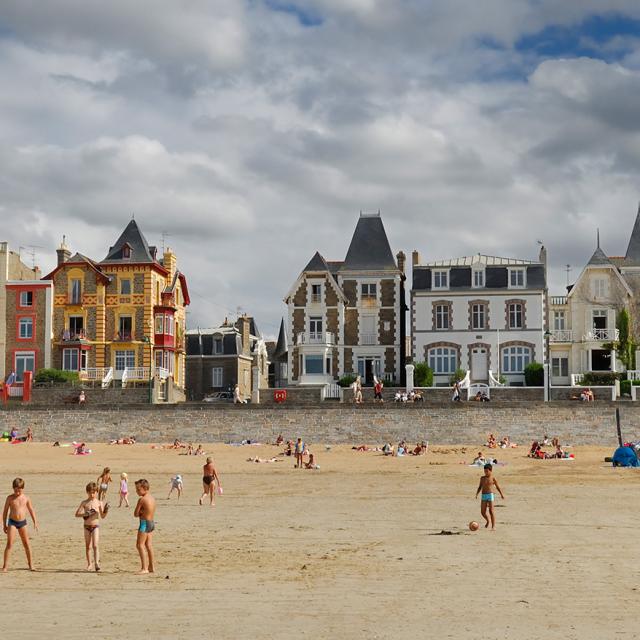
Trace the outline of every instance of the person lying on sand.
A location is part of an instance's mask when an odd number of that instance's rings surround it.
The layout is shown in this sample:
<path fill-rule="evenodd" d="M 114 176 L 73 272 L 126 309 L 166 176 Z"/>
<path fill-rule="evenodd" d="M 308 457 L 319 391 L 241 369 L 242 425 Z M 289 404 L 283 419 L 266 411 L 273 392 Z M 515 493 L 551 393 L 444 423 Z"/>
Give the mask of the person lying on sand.
<path fill-rule="evenodd" d="M 281 461 L 283 460 L 279 460 L 275 457 L 269 458 L 270 459 L 265 459 L 255 456 L 257 457 L 251 457 L 247 458 L 246 462 L 261 463 L 272 463 Z"/>
<path fill-rule="evenodd" d="M 382 448 L 382 451 L 385 456 L 393 456 L 394 454 L 394 448 L 391 444 L 387 442 Z"/>

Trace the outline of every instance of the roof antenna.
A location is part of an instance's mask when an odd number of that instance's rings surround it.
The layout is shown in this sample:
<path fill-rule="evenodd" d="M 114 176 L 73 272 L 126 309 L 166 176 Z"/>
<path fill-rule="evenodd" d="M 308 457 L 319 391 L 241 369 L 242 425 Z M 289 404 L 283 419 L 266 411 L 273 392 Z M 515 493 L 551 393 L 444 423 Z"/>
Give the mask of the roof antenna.
<path fill-rule="evenodd" d="M 597 247 L 599 250 L 600 246 L 600 237 L 599 228 L 597 228 Z"/>
<path fill-rule="evenodd" d="M 567 264 L 565 269 L 567 276 L 566 275 L 567 287 L 570 283 L 570 274 L 572 269 L 570 264 Z"/>
<path fill-rule="evenodd" d="M 166 238 L 171 236 L 171 234 L 167 231 L 163 230 L 161 233 L 162 243 L 162 252 L 164 256 L 165 250 L 165 244 Z"/>

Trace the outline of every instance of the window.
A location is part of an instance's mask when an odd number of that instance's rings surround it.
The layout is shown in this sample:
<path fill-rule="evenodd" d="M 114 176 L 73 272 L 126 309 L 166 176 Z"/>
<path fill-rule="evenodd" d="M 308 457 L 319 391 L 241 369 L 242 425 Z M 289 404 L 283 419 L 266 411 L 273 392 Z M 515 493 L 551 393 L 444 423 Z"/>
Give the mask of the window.
<path fill-rule="evenodd" d="M 506 347 L 502 350 L 503 358 L 503 373 L 523 373 L 524 369 L 531 361 L 531 350 L 529 347 L 521 346 Z"/>
<path fill-rule="evenodd" d="M 433 289 L 447 289 L 449 285 L 448 282 L 448 271 L 433 271 Z"/>
<path fill-rule="evenodd" d="M 305 374 L 324 374 L 323 365 L 324 359 L 322 355 L 306 355 L 305 358 Z"/>
<path fill-rule="evenodd" d="M 367 345 L 375 345 L 377 341 L 376 328 L 376 321 L 377 317 L 372 315 L 363 315 L 361 318 L 361 334 L 362 344 Z"/>
<path fill-rule="evenodd" d="M 156 315 L 155 318 L 155 334 L 163 334 L 164 332 L 164 316 L 162 315 Z"/>
<path fill-rule="evenodd" d="M 607 310 L 602 309 L 600 310 L 593 310 L 593 327 L 596 331 L 598 329 L 607 330 Z"/>
<path fill-rule="evenodd" d="M 215 338 L 213 341 L 213 353 L 216 354 L 221 354 L 224 352 L 223 345 L 223 338 Z"/>
<path fill-rule="evenodd" d="M 592 283 L 593 287 L 593 293 L 594 297 L 598 298 L 602 298 L 606 297 L 607 281 L 603 278 L 595 278 Z"/>
<path fill-rule="evenodd" d="M 125 369 L 130 369 L 135 367 L 135 350 L 116 350 L 115 355 L 115 369 L 118 371 L 122 371 Z"/>
<path fill-rule="evenodd" d="M 20 307 L 29 307 L 33 306 L 33 291 L 21 291 L 20 294 L 20 304 L 19 302 Z"/>
<path fill-rule="evenodd" d="M 481 303 L 479 304 L 472 304 L 472 329 L 485 329 L 486 317 L 486 305 Z"/>
<path fill-rule="evenodd" d="M 552 357 L 552 377 L 568 377 L 568 357 Z"/>
<path fill-rule="evenodd" d="M 174 317 L 171 315 L 166 315 L 165 318 L 165 333 L 170 336 L 174 335 Z"/>
<path fill-rule="evenodd" d="M 457 352 L 454 348 L 441 347 L 429 349 L 428 355 L 429 366 L 435 374 L 450 374 L 455 372 L 457 367 Z"/>
<path fill-rule="evenodd" d="M 70 371 L 79 371 L 79 349 L 63 349 L 63 370 Z"/>
<path fill-rule="evenodd" d="M 323 328 L 322 317 L 311 317 L 309 321 L 310 340 L 320 340 L 322 337 Z"/>
<path fill-rule="evenodd" d="M 449 305 L 442 304 L 440 305 L 436 305 L 435 309 L 436 329 L 450 329 L 450 309 Z"/>
<path fill-rule="evenodd" d="M 125 244 L 122 249 L 122 257 L 127 259 L 130 258 L 131 254 L 131 247 L 127 244 Z"/>
<path fill-rule="evenodd" d="M 322 284 L 311 284 L 311 303 L 321 303 L 322 299 Z"/>
<path fill-rule="evenodd" d="M 71 304 L 80 304 L 82 300 L 82 281 L 79 279 L 71 279 Z"/>
<path fill-rule="evenodd" d="M 155 367 L 158 368 L 162 368 L 163 366 L 163 352 L 159 350 L 155 352 Z"/>
<path fill-rule="evenodd" d="M 509 329 L 519 329 L 523 328 L 523 303 L 510 303 L 508 311 L 509 325 Z"/>
<path fill-rule="evenodd" d="M 484 287 L 485 274 L 483 270 L 479 269 L 475 269 L 473 272 L 473 288 L 480 288 Z"/>
<path fill-rule="evenodd" d="M 219 388 L 223 386 L 223 367 L 216 367 L 212 369 L 212 386 L 215 388 Z"/>
<path fill-rule="evenodd" d="M 509 274 L 509 286 L 512 288 L 525 288 L 525 269 L 521 268 L 522 269 L 510 269 Z"/>
<path fill-rule="evenodd" d="M 119 327 L 118 338 L 123 341 L 127 341 L 132 339 L 132 325 L 133 321 L 131 316 L 119 316 Z"/>
<path fill-rule="evenodd" d="M 35 353 L 31 351 L 19 351 L 15 353 L 15 367 L 16 381 L 21 382 L 24 378 L 24 372 L 29 371 L 33 372 L 35 369 Z"/>
<path fill-rule="evenodd" d="M 121 279 L 120 282 L 120 294 L 123 295 L 130 295 L 131 293 L 131 280 L 129 279 Z"/>
<path fill-rule="evenodd" d="M 377 295 L 377 285 L 373 283 L 365 283 L 361 285 L 361 295 L 363 300 L 369 300 L 376 299 Z"/>
<path fill-rule="evenodd" d="M 73 339 L 81 337 L 84 337 L 84 317 L 80 315 L 73 315 L 69 317 L 69 328 L 70 338 Z"/>
<path fill-rule="evenodd" d="M 33 336 L 33 318 L 29 317 L 21 317 L 19 320 L 19 339 L 31 339 Z"/>
<path fill-rule="evenodd" d="M 171 375 L 172 375 L 174 371 L 173 368 L 173 353 L 169 351 L 165 351 L 164 354 L 164 365 Z"/>
<path fill-rule="evenodd" d="M 554 311 L 553 324 L 554 330 L 558 331 L 562 331 L 566 329 L 566 315 L 564 311 Z"/>

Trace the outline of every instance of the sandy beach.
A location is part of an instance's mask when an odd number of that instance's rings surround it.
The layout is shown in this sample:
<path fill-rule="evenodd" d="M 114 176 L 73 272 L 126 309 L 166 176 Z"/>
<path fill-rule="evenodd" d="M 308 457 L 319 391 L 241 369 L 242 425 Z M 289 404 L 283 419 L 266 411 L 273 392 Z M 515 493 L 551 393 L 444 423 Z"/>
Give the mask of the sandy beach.
<path fill-rule="evenodd" d="M 506 464 L 495 469 L 507 498 L 497 502 L 498 530 L 469 532 L 467 522 L 480 519 L 479 501 L 474 499 L 480 471 L 467 466 L 479 447 L 433 447 L 425 457 L 384 458 L 380 453 L 352 451 L 348 446 L 311 445 L 322 468 L 318 471 L 296 470 L 290 457 L 269 465 L 246 462 L 249 456 L 271 457 L 280 451 L 272 446 L 204 445 L 216 460 L 225 491 L 213 508 L 198 506 L 203 459 L 141 444 L 126 446 L 91 445 L 92 456 L 72 456 L 71 449 L 36 443 L 16 445 L 0 444 L 0 487 L 5 497 L 15 476 L 24 477 L 40 521 L 40 533 L 31 532 L 37 573 L 28 573 L 21 545 L 15 546 L 9 573 L 0 576 L 3 629 L 13 638 L 203 638 L 412 638 L 432 636 L 447 638 L 638 638 L 630 614 L 640 602 L 637 557 L 636 507 L 640 498 L 638 470 L 614 470 L 602 460 L 610 448 L 576 447 L 576 461 L 534 461 L 526 458 L 527 446 L 493 454 Z M 95 480 L 104 466 L 110 466 L 115 479 L 125 470 L 131 481 L 146 476 L 158 501 L 155 540 L 158 569 L 156 576 L 137 576 L 134 509 L 117 508 L 117 484 L 110 488 L 108 498 L 113 508 L 101 527 L 102 573 L 85 572 L 82 526 L 73 516 L 88 481 Z M 184 499 L 166 501 L 170 477 L 177 472 L 185 477 Z"/>

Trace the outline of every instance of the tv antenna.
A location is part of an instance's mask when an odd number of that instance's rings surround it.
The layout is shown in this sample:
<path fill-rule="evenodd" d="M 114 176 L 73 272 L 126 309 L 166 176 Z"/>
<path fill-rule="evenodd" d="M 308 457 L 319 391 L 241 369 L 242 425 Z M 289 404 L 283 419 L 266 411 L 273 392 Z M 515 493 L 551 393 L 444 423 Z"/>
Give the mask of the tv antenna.
<path fill-rule="evenodd" d="M 162 245 L 162 252 L 164 255 L 165 251 L 166 239 L 172 235 L 167 231 L 163 230 L 161 233 Z"/>
<path fill-rule="evenodd" d="M 572 269 L 570 264 L 567 264 L 565 268 L 566 274 L 567 274 L 566 279 L 566 281 L 567 287 L 570 283 L 570 273 Z"/>
<path fill-rule="evenodd" d="M 19 246 L 18 251 L 19 260 L 21 258 L 21 254 L 22 250 L 26 250 L 26 252 L 31 258 L 32 269 L 35 269 L 36 262 L 35 257 L 36 257 L 37 249 L 43 249 L 44 247 L 37 245 L 28 245 L 26 246 Z"/>

